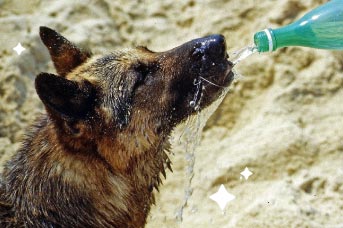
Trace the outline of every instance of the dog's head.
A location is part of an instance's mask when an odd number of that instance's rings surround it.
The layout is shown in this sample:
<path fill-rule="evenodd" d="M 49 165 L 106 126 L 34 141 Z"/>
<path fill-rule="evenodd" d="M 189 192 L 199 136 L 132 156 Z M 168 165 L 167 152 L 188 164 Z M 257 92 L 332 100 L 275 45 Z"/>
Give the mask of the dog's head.
<path fill-rule="evenodd" d="M 101 56 L 93 56 L 89 53 L 82 50 L 56 32 L 46 27 L 40 27 L 40 37 L 49 50 L 58 75 L 42 73 L 37 76 L 35 83 L 37 92 L 51 116 L 69 129 L 69 133 L 78 134 L 81 126 L 104 128 L 111 127 L 120 131 L 130 125 L 140 125 L 156 132 L 166 129 L 170 130 L 178 123 L 196 111 L 205 107 L 216 100 L 225 87 L 229 85 L 233 78 L 231 70 L 232 65 L 227 59 L 225 40 L 222 35 L 215 35 L 193 40 L 169 51 L 157 53 L 142 47 L 121 51 L 114 52 L 110 54 Z"/>

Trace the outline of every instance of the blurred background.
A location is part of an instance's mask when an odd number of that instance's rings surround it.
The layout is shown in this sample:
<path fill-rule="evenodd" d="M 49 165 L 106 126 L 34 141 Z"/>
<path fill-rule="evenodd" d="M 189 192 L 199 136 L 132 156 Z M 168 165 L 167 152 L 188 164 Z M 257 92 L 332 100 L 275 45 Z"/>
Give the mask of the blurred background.
<path fill-rule="evenodd" d="M 156 195 L 157 201 L 150 214 L 147 227 L 241 227 L 245 228 L 266 227 L 316 227 L 339 228 L 343 226 L 343 52 L 319 50 L 297 47 L 281 49 L 272 54 L 256 54 L 238 64 L 235 69 L 238 76 L 224 100 L 208 121 L 201 135 L 201 141 L 194 154 L 195 164 L 189 164 L 189 153 L 185 153 L 185 147 L 174 140 L 172 160 L 174 172 L 167 174 L 167 179 Z M 48 52 L 39 39 L 38 30 L 41 25 L 51 27 L 81 46 L 88 47 L 95 53 L 104 53 L 121 48 L 143 45 L 154 51 L 168 50 L 191 39 L 214 33 L 221 33 L 226 37 L 229 54 L 252 43 L 253 33 L 269 27 L 275 28 L 285 25 L 297 19 L 314 7 L 328 1 L 322 0 L 184 0 L 180 1 L 170 0 L 159 1 L 151 0 L 26 0 L 0 0 L 0 165 L 18 148 L 23 134 L 35 117 L 44 110 L 34 90 L 34 77 L 41 72 L 54 72 Z M 223 214 L 218 205 L 208 197 L 217 192 L 221 184 L 237 198 L 227 204 Z M 25 49 L 20 56 L 11 49 L 20 42 Z M 247 166 L 253 174 L 246 181 L 240 174 Z"/>

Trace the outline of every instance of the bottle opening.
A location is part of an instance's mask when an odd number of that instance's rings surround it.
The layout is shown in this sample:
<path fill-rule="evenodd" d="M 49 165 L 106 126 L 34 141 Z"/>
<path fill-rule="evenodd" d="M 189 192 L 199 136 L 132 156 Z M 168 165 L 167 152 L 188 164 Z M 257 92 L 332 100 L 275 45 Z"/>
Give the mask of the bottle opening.
<path fill-rule="evenodd" d="M 272 34 L 270 29 L 266 29 L 264 30 L 259 32 L 255 34 L 254 38 L 254 42 L 258 50 L 258 52 L 271 52 L 276 49 L 274 49 L 273 34 Z"/>

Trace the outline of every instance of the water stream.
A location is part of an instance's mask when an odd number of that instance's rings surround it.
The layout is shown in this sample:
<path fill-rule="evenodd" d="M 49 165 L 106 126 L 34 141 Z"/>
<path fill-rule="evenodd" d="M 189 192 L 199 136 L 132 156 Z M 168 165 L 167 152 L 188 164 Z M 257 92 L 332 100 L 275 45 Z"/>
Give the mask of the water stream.
<path fill-rule="evenodd" d="M 194 169 L 196 157 L 195 152 L 200 143 L 202 131 L 205 126 L 208 119 L 214 112 L 218 107 L 226 95 L 229 91 L 229 88 L 225 88 L 219 98 L 208 107 L 202 111 L 198 111 L 197 115 L 189 117 L 185 123 L 176 130 L 176 135 L 173 139 L 173 143 L 181 145 L 183 149 L 186 162 L 185 173 L 186 179 L 184 187 L 184 197 L 181 203 L 176 212 L 176 220 L 181 223 L 183 218 L 184 209 L 188 206 L 188 202 L 193 192 L 192 184 L 192 180 L 194 176 Z M 193 212 L 197 211 L 196 205 L 191 205 L 193 206 L 189 209 Z"/>
<path fill-rule="evenodd" d="M 176 130 L 176 136 L 171 139 L 172 144 L 178 144 L 182 146 L 184 150 L 185 154 L 184 154 L 186 162 L 185 173 L 186 179 L 184 189 L 184 197 L 180 205 L 176 211 L 176 220 L 180 223 L 182 222 L 183 218 L 184 209 L 189 206 L 188 202 L 193 193 L 192 182 L 194 175 L 194 169 L 196 157 L 195 152 L 200 143 L 202 131 L 206 123 L 209 118 L 218 107 L 228 92 L 230 88 L 226 88 L 215 102 L 204 110 L 200 111 L 199 110 L 197 115 L 189 117 L 185 123 L 185 124 L 181 126 L 181 130 Z M 234 56 L 229 60 L 235 65 L 257 52 L 257 48 L 255 46 L 251 45 L 234 52 L 230 55 Z M 190 106 L 195 108 L 197 111 L 196 104 L 196 98 L 195 100 L 190 102 Z M 191 211 L 194 212 L 197 210 L 196 205 L 192 205 Z M 196 86 L 201 84 L 199 83 L 194 85 Z M 197 89 L 200 91 L 200 88 Z"/>
<path fill-rule="evenodd" d="M 258 51 L 256 46 L 252 45 L 243 48 L 232 53 L 233 57 L 230 59 L 233 64 L 235 65 Z"/>

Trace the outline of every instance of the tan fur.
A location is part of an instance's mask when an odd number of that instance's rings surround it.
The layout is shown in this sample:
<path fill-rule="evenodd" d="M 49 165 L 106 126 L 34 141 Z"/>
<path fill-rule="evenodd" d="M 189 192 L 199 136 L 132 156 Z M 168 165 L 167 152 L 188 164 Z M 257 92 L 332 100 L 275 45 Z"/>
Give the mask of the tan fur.
<path fill-rule="evenodd" d="M 195 108 L 188 105 L 193 98 L 200 109 L 207 106 L 217 98 L 223 87 L 229 85 L 233 75 L 228 73 L 232 66 L 226 59 L 224 39 L 219 35 L 191 41 L 175 49 L 161 53 L 155 53 L 145 48 L 140 47 L 102 56 L 92 56 L 78 48 L 59 34 L 48 28 L 42 27 L 40 33 L 43 42 L 48 49 L 59 75 L 44 73 L 38 75 L 35 83 L 37 92 L 45 106 L 47 113 L 40 117 L 29 131 L 21 149 L 7 164 L 0 180 L 0 227 L 122 227 L 135 228 L 144 227 L 149 210 L 154 201 L 153 190 L 161 184 L 160 173 L 165 177 L 165 168 L 171 169 L 171 163 L 167 155 L 169 148 L 168 138 L 173 128 L 188 116 L 195 113 Z M 200 80 L 199 75 L 221 86 L 215 87 L 210 84 L 195 84 L 195 80 Z"/>

